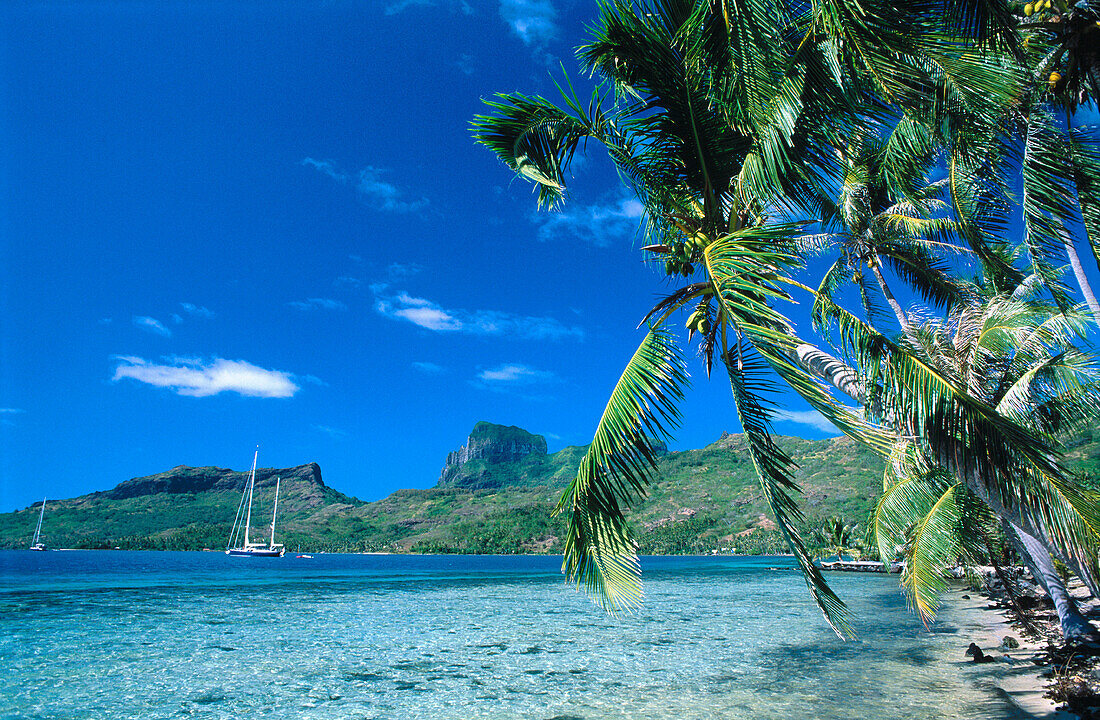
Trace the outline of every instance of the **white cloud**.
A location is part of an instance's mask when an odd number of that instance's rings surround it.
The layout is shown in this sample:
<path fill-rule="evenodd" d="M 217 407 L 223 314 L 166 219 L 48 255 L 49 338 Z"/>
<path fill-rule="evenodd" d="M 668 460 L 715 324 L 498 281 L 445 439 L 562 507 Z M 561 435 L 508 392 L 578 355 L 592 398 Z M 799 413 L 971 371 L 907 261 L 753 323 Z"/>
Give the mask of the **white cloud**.
<path fill-rule="evenodd" d="M 382 210 L 396 212 L 414 212 L 428 205 L 429 201 L 425 198 L 414 200 L 406 199 L 403 191 L 391 183 L 381 180 L 385 170 L 369 166 L 359 171 L 356 189 L 368 204 Z"/>
<path fill-rule="evenodd" d="M 335 162 L 331 160 L 317 160 L 307 157 L 301 161 L 300 165 L 311 167 L 333 179 L 341 183 L 346 183 L 348 179 L 348 175 L 339 170 Z"/>
<path fill-rule="evenodd" d="M 183 317 L 176 313 L 172 313 L 170 317 L 175 324 L 180 324 L 184 322 Z"/>
<path fill-rule="evenodd" d="M 390 292 L 387 284 L 376 284 L 371 286 L 376 296 L 376 310 L 388 318 L 405 320 L 429 330 L 440 332 L 458 332 L 477 335 L 507 335 L 530 340 L 541 340 L 584 339 L 584 331 L 578 327 L 566 326 L 554 318 L 526 316 L 491 310 L 479 310 L 447 309 L 428 299 L 412 296 L 403 291 L 394 294 Z"/>
<path fill-rule="evenodd" d="M 312 428 L 317 431 L 336 439 L 342 438 L 347 436 L 346 432 L 338 429 L 323 425 L 313 423 Z"/>
<path fill-rule="evenodd" d="M 816 410 L 799 411 L 777 410 L 772 415 L 773 421 L 794 423 L 811 427 L 822 432 L 839 435 L 840 433 L 833 424 L 828 421 L 821 413 Z"/>
<path fill-rule="evenodd" d="M 171 330 L 162 323 L 154 318 L 146 316 L 133 316 L 133 324 L 137 327 L 152 333 L 160 335 L 164 337 L 170 337 L 172 334 Z"/>
<path fill-rule="evenodd" d="M 354 175 L 355 189 L 362 200 L 376 209 L 393 212 L 413 212 L 427 206 L 430 202 L 425 198 L 410 200 L 403 189 L 383 179 L 386 170 L 368 165 Z M 307 157 L 300 162 L 301 165 L 311 167 L 324 174 L 341 184 L 346 184 L 352 177 L 339 168 L 334 160 L 318 160 Z"/>
<path fill-rule="evenodd" d="M 16 424 L 12 418 L 12 416 L 22 414 L 26 411 L 22 409 L 16 408 L 0 408 L 0 425 L 11 426 L 16 426 Z"/>
<path fill-rule="evenodd" d="M 0 408 L 0 414 L 20 414 L 25 412 L 25 410 L 17 408 Z"/>
<path fill-rule="evenodd" d="M 538 234 L 539 239 L 545 241 L 567 238 L 580 239 L 602 247 L 610 245 L 614 242 L 628 238 L 637 233 L 641 227 L 644 207 L 635 198 L 625 198 L 613 204 L 580 206 L 571 208 L 567 206 L 562 212 L 535 216 L 537 222 L 541 223 Z"/>
<path fill-rule="evenodd" d="M 304 301 L 293 301 L 286 303 L 291 307 L 301 311 L 318 310 L 347 310 L 347 306 L 342 302 L 338 300 L 326 298 L 309 298 Z"/>
<path fill-rule="evenodd" d="M 380 299 L 376 306 L 380 313 L 388 317 L 403 319 L 430 330 L 447 332 L 461 330 L 463 327 L 463 323 L 447 312 L 437 307 L 426 306 L 415 302 L 421 299 L 410 298 L 414 303 L 401 306 L 399 297 L 397 305 L 392 305 Z"/>
<path fill-rule="evenodd" d="M 431 362 L 423 361 L 412 362 L 412 367 L 417 370 L 426 374 L 442 374 L 446 372 L 446 368 Z"/>
<path fill-rule="evenodd" d="M 362 286 L 362 280 L 352 276 L 338 276 L 334 282 L 334 285 L 338 288 L 343 288 L 356 289 Z"/>
<path fill-rule="evenodd" d="M 523 364 L 515 363 L 507 363 L 494 368 L 481 370 L 470 384 L 476 388 L 504 393 L 515 394 L 529 400 L 548 400 L 546 396 L 530 393 L 531 386 L 552 384 L 558 382 L 557 376 L 551 372 L 535 369 Z"/>
<path fill-rule="evenodd" d="M 243 396 L 254 397 L 282 398 L 291 397 L 299 390 L 299 386 L 293 382 L 291 373 L 261 368 L 242 360 L 230 360 L 218 358 L 205 362 L 195 359 L 175 358 L 170 361 L 176 364 L 155 364 L 138 357 L 120 356 L 112 380 L 131 379 L 157 387 L 167 388 L 180 395 L 196 397 L 212 396 L 224 392 L 234 392 Z"/>
<path fill-rule="evenodd" d="M 205 319 L 211 319 L 215 317 L 214 312 L 205 307 L 183 302 L 185 303 L 180 303 L 180 307 L 189 315 L 193 317 Z"/>
<path fill-rule="evenodd" d="M 550 0 L 500 0 L 500 16 L 526 45 L 541 46 L 554 39 L 557 35 L 556 19 L 558 14 Z"/>

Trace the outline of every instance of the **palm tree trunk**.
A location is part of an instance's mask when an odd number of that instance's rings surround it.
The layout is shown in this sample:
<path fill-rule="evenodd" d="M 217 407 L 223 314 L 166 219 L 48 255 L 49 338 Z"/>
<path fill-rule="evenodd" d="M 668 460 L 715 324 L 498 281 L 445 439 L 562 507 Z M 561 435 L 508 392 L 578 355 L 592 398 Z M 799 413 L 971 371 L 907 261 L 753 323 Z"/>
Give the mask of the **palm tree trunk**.
<path fill-rule="evenodd" d="M 1059 230 L 1071 267 L 1087 304 L 1096 322 L 1100 326 L 1100 306 L 1090 284 L 1076 249 L 1072 236 L 1065 227 L 1060 225 Z"/>
<path fill-rule="evenodd" d="M 860 380 L 857 372 L 841 360 L 807 343 L 801 343 L 787 356 L 806 371 L 820 378 L 862 405 L 866 405 L 868 399 L 865 387 Z"/>
<path fill-rule="evenodd" d="M 1052 557 L 1057 556 L 1083 581 L 1095 597 L 1100 597 L 1100 588 L 1085 562 L 1075 556 L 1069 556 L 1049 540 L 1047 533 L 1040 532 L 1029 516 L 1018 509 L 1007 508 L 1000 502 L 999 497 L 975 477 L 959 477 L 1002 521 L 1010 524 L 1014 534 L 1025 550 L 1021 555 L 1025 557 L 1036 580 L 1046 591 L 1054 603 L 1065 638 L 1080 637 L 1100 638 L 1100 633 L 1082 616 L 1070 597 L 1053 564 Z M 856 371 L 839 359 L 807 343 L 796 347 L 792 357 L 801 367 L 862 404 L 866 404 L 866 388 L 859 381 Z M 944 467 L 952 467 L 951 463 L 943 462 Z"/>
<path fill-rule="evenodd" d="M 894 311 L 901 328 L 903 332 L 907 330 L 909 325 L 907 317 L 903 310 L 888 286 L 880 270 L 881 262 L 877 255 L 872 255 L 872 262 L 869 263 L 871 269 L 887 302 Z"/>
<path fill-rule="evenodd" d="M 1066 640 L 1077 639 L 1100 640 L 1100 634 L 1080 612 L 1069 593 L 1044 544 L 1037 538 L 1027 533 L 1014 524 L 1003 521 L 1007 536 L 1013 541 L 1036 581 L 1052 600 L 1058 616 L 1063 636 Z"/>

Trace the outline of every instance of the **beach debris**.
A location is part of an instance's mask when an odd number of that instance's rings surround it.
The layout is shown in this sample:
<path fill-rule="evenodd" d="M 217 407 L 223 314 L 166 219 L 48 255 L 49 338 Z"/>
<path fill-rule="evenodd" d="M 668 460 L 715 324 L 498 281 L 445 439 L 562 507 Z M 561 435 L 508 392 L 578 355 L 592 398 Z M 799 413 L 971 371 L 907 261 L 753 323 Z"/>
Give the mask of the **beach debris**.
<path fill-rule="evenodd" d="M 1019 641 L 1014 637 L 1010 635 L 1006 635 L 1002 640 L 1002 647 L 1011 649 L 1015 649 L 1019 647 Z"/>
<path fill-rule="evenodd" d="M 975 663 L 987 663 L 994 662 L 995 658 L 991 656 L 987 656 L 977 644 L 972 642 L 967 649 L 965 654 L 968 656 L 972 656 Z"/>

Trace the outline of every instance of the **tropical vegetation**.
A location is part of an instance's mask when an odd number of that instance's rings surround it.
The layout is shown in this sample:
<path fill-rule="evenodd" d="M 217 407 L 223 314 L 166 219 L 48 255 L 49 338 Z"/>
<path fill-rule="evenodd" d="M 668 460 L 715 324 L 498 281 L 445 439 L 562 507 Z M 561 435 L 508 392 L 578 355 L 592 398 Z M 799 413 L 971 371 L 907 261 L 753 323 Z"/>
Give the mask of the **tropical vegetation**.
<path fill-rule="evenodd" d="M 650 439 L 673 435 L 688 375 L 687 346 L 695 346 L 708 376 L 717 365 L 727 381 L 771 515 L 806 576 L 809 591 L 838 635 L 851 635 L 847 608 L 826 584 L 799 530 L 804 521 L 792 460 L 775 441 L 769 424 L 778 387 L 797 394 L 846 433 L 889 460 L 874 528 L 884 561 L 900 548 L 908 562 L 903 582 L 922 615 L 932 615 L 940 565 L 972 551 L 995 530 L 1014 541 L 1056 602 L 1066 637 L 1096 636 L 1074 611 L 1052 560 L 1061 560 L 1097 594 L 1098 496 L 1065 467 L 1061 439 L 1097 414 L 1100 392 L 1078 295 L 1100 316 L 1077 245 L 1095 250 L 1100 240 L 1100 153 L 1094 131 L 1079 124 L 1078 108 L 1100 99 L 1100 3 L 997 0 L 900 1 L 623 0 L 603 3 L 577 58 L 597 84 L 585 101 L 567 81 L 560 102 L 514 93 L 497 96 L 474 122 L 474 136 L 519 175 L 535 184 L 541 207 L 564 203 L 575 153 L 602 146 L 644 209 L 643 251 L 664 275 L 670 291 L 650 310 L 638 309 L 645 335 L 613 391 L 589 449 L 556 510 L 569 518 L 563 570 L 609 609 L 632 608 L 641 598 L 640 571 L 625 512 L 643 498 L 656 466 Z M 813 306 L 810 323 L 795 315 L 794 300 Z M 829 258 L 825 275 L 813 272 L 820 257 Z M 1077 290 L 1062 278 L 1067 263 Z"/>
<path fill-rule="evenodd" d="M 272 508 L 275 475 L 282 475 L 276 538 L 292 550 L 348 552 L 503 553 L 561 553 L 566 523 L 564 517 L 550 517 L 558 496 L 568 484 L 587 448 L 581 445 L 547 453 L 533 452 L 519 459 L 470 460 L 443 476 L 434 487 L 402 489 L 374 502 L 360 501 L 322 482 L 317 466 L 278 470 L 261 469 L 253 516 L 255 534 L 265 538 Z M 709 553 L 767 554 L 785 551 L 784 544 L 766 516 L 767 510 L 742 435 L 725 435 L 704 448 L 658 453 L 656 479 L 646 499 L 630 516 L 631 532 L 643 554 L 684 554 Z M 193 550 L 225 548 L 246 473 L 181 466 L 152 476 L 125 481 L 116 488 L 69 499 L 48 499 L 42 536 L 50 547 L 113 548 L 151 550 Z M 864 519 L 870 512 L 881 483 L 882 461 L 847 438 L 812 440 L 782 436 L 777 440 L 799 465 L 799 479 L 811 509 L 806 520 L 810 528 L 832 515 Z M 38 520 L 39 504 L 0 516 L 0 548 L 26 548 Z M 1100 442 L 1086 442 L 1078 448 L 1083 458 L 1100 459 Z M 494 424 L 493 429 L 505 437 L 508 429 Z"/>

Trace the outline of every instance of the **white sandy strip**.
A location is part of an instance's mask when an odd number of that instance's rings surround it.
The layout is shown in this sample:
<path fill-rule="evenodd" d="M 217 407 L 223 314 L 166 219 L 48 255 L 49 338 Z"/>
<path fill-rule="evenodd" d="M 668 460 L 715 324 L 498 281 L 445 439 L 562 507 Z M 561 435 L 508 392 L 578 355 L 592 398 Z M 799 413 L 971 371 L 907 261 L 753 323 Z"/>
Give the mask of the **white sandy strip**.
<path fill-rule="evenodd" d="M 1021 633 L 1010 625 L 1005 610 L 992 609 L 992 602 L 975 591 L 951 590 L 945 594 L 942 608 L 952 624 L 959 626 L 958 638 L 961 642 L 959 650 L 960 664 L 967 664 L 989 674 L 985 679 L 993 683 L 1021 712 L 1020 717 L 1040 720 L 1078 720 L 1076 715 L 1055 709 L 1055 703 L 1044 696 L 1049 680 L 1039 676 L 1049 667 L 1033 664 L 1032 659 L 1045 645 L 1024 638 Z M 996 662 L 979 665 L 974 664 L 971 658 L 963 655 L 969 642 L 975 642 L 986 654 L 997 658 Z M 1019 643 L 1019 647 L 1011 650 L 1000 646 L 1005 635 L 1012 635 Z M 971 599 L 964 599 L 962 595 L 969 595 Z"/>

